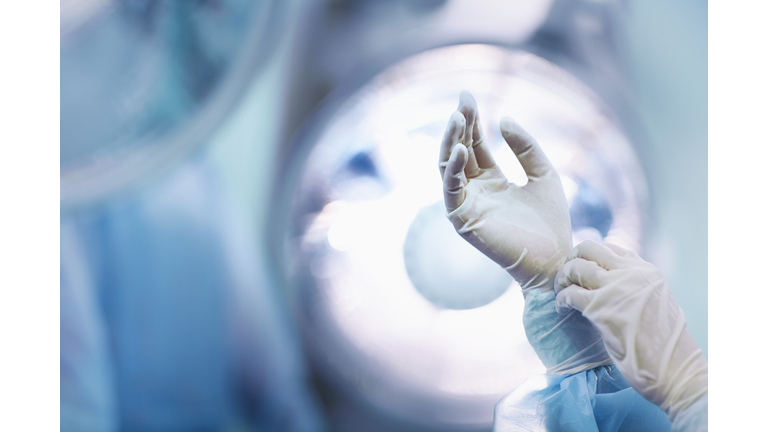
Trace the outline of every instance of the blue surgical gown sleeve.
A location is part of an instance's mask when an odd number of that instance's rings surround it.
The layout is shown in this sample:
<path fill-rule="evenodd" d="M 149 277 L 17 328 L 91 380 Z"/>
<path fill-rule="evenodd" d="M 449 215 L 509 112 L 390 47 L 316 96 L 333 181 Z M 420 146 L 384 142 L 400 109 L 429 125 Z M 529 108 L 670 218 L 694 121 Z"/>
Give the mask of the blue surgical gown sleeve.
<path fill-rule="evenodd" d="M 594 340 L 595 332 L 590 330 L 591 324 L 577 311 L 566 316 L 558 314 L 555 310 L 555 292 L 535 289 L 526 293 L 526 306 L 523 320 L 528 338 L 544 364 L 552 369 L 565 371 L 558 374 L 552 373 L 531 377 L 499 401 L 495 407 L 493 430 L 497 432 L 537 431 L 560 432 L 658 432 L 670 431 L 671 423 L 664 411 L 644 398 L 631 387 L 616 367 L 603 361 L 607 355 L 600 339 Z"/>

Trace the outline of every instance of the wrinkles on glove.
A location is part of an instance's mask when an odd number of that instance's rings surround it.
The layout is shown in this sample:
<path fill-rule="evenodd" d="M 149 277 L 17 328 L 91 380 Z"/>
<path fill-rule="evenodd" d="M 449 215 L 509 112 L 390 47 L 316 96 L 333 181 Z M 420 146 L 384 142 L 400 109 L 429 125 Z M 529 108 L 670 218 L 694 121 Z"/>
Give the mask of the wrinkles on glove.
<path fill-rule="evenodd" d="M 624 371 L 627 378 L 644 396 L 668 413 L 673 421 L 678 412 L 690 405 L 707 391 L 707 364 L 686 326 L 684 314 L 668 293 L 660 290 L 660 281 L 630 293 L 622 287 L 627 286 L 636 287 L 641 284 L 632 280 L 643 277 L 643 283 L 647 279 L 639 272 L 629 272 L 625 277 L 619 278 L 613 283 L 594 291 L 596 295 L 582 313 L 599 326 L 604 328 L 603 332 L 608 339 L 611 352 L 618 366 Z"/>
<path fill-rule="evenodd" d="M 647 399 L 656 404 L 672 419 L 708 392 L 708 364 L 687 328 L 684 313 L 677 304 L 667 283 L 660 271 L 634 253 L 611 244 L 586 241 L 576 247 L 556 278 L 557 307 L 560 312 L 577 309 L 593 323 L 603 336 L 606 350 L 632 386 Z"/>
<path fill-rule="evenodd" d="M 579 313 L 563 316 L 556 313 L 554 289 L 556 273 L 565 263 L 572 248 L 572 236 L 569 209 L 559 175 L 539 144 L 522 126 L 509 117 L 501 118 L 499 131 L 528 177 L 527 184 L 520 186 L 510 183 L 494 160 L 480 127 L 476 100 L 467 92 L 461 92 L 458 110 L 451 116 L 441 143 L 438 167 L 442 178 L 446 214 L 456 230 L 466 241 L 506 270 L 520 285 L 526 298 L 526 306 L 523 321 L 529 341 L 551 373 L 562 374 L 574 373 L 610 363 L 598 331 Z"/>
<path fill-rule="evenodd" d="M 531 206 L 522 199 L 510 199 L 505 192 L 490 194 L 482 192 L 490 190 L 498 190 L 505 179 L 485 178 L 481 176 L 468 183 L 465 188 L 466 198 L 459 207 L 446 214 L 457 232 L 471 244 L 506 270 L 521 283 L 523 290 L 534 286 L 550 290 L 554 284 L 554 276 L 559 268 L 565 261 L 571 240 L 564 235 L 556 220 L 547 221 Z M 522 248 L 511 247 L 510 242 L 526 245 Z"/>
<path fill-rule="evenodd" d="M 539 289 L 524 290 L 525 300 L 523 323 L 527 337 L 539 357 L 547 368 L 547 374 L 569 375 L 597 367 L 614 363 L 605 349 L 601 335 L 594 325 L 579 312 L 574 310 L 566 315 L 559 314 L 555 309 L 555 302 L 556 296 L 553 290 L 544 291 Z"/>

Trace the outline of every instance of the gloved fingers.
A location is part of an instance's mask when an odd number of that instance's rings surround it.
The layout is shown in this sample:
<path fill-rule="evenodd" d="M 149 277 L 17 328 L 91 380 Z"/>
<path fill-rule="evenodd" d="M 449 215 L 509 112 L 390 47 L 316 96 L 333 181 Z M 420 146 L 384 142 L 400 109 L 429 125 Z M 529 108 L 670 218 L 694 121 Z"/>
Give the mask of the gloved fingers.
<path fill-rule="evenodd" d="M 566 287 L 570 285 L 575 284 L 590 290 L 598 289 L 605 285 L 605 277 L 608 271 L 598 265 L 597 263 L 580 258 L 574 258 L 566 263 L 558 272 L 555 278 L 555 286 Z M 556 292 L 561 291 L 556 288 Z"/>
<path fill-rule="evenodd" d="M 617 262 L 619 257 L 612 249 L 604 245 L 593 240 L 587 239 L 575 246 L 570 253 L 568 259 L 582 258 L 586 260 L 594 262 L 601 267 L 607 270 L 615 269 L 619 263 Z"/>
<path fill-rule="evenodd" d="M 473 141 L 473 132 L 477 119 L 477 108 L 476 103 L 472 95 L 466 91 L 461 91 L 459 98 L 459 105 L 457 109 L 465 118 L 466 122 L 466 126 L 464 130 L 464 134 L 461 141 L 467 147 L 468 153 L 468 160 L 465 169 L 466 178 L 474 178 L 480 174 L 479 166 L 474 152 Z"/>
<path fill-rule="evenodd" d="M 463 113 L 468 121 L 471 117 L 473 120 L 472 125 L 466 131 L 467 134 L 471 133 L 472 150 L 475 156 L 479 168 L 484 169 L 488 169 L 497 166 L 495 161 L 486 143 L 480 124 L 479 113 L 475 99 L 468 91 L 462 91 L 460 95 L 460 106 L 459 110 Z"/>
<path fill-rule="evenodd" d="M 439 167 L 441 179 L 444 178 L 445 171 L 454 145 L 460 141 L 464 135 L 464 131 L 466 123 L 464 116 L 456 110 L 451 116 L 442 140 L 439 158 Z"/>
<path fill-rule="evenodd" d="M 619 256 L 623 257 L 628 258 L 640 259 L 639 255 L 635 252 L 612 243 L 604 242 L 601 244 L 610 249 Z"/>
<path fill-rule="evenodd" d="M 555 303 L 556 311 L 562 315 L 567 314 L 570 310 L 575 309 L 581 312 L 590 304 L 595 293 L 594 292 L 574 284 L 563 289 L 557 294 Z"/>
<path fill-rule="evenodd" d="M 465 196 L 464 186 L 468 183 L 464 170 L 468 160 L 468 153 L 467 148 L 461 145 L 455 145 L 450 155 L 446 168 L 443 180 L 444 201 L 447 212 L 451 212 L 457 208 L 463 203 Z"/>
<path fill-rule="evenodd" d="M 502 135 L 509 146 L 517 157 L 529 180 L 535 180 L 539 178 L 547 176 L 551 172 L 556 172 L 551 163 L 535 139 L 520 126 L 516 121 L 509 117 L 503 117 L 500 122 L 500 128 Z"/>

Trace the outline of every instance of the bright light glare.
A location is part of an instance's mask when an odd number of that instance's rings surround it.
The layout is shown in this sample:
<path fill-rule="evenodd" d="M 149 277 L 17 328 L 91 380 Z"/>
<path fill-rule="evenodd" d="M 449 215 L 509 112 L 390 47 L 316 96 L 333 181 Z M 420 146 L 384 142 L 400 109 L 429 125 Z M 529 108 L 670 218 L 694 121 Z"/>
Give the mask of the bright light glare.
<path fill-rule="evenodd" d="M 507 178 L 507 180 L 519 186 L 527 185 L 528 179 L 520 163 L 512 151 L 506 146 L 498 146 L 493 153 L 494 159 L 501 170 Z"/>
<path fill-rule="evenodd" d="M 345 251 L 348 247 L 352 230 L 346 229 L 346 227 L 339 223 L 337 223 L 331 227 L 328 231 L 328 241 L 331 246 L 335 249 L 339 251 Z"/>

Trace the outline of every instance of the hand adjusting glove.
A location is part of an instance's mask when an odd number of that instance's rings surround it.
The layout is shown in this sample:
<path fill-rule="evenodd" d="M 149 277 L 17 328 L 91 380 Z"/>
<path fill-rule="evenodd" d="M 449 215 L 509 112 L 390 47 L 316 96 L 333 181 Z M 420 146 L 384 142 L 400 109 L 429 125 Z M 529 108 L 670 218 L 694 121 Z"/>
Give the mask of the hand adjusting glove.
<path fill-rule="evenodd" d="M 536 141 L 513 120 L 507 117 L 501 119 L 500 126 L 503 137 L 520 162 L 528 178 L 528 183 L 521 187 L 509 182 L 495 162 L 487 146 L 479 123 L 477 105 L 472 95 L 465 91 L 460 94 L 459 108 L 451 117 L 441 145 L 439 167 L 443 182 L 444 199 L 448 218 L 463 238 L 510 273 L 521 285 L 526 301 L 523 323 L 529 341 L 550 373 L 565 374 L 578 372 L 611 362 L 603 346 L 599 332 L 576 311 L 564 318 L 555 311 L 554 277 L 572 248 L 571 224 L 567 202 L 558 174 Z"/>
<path fill-rule="evenodd" d="M 576 246 L 568 257 L 568 261 L 556 275 L 557 311 L 578 310 L 595 325 L 602 335 L 607 351 L 628 382 L 643 396 L 663 409 L 674 422 L 676 415 L 708 392 L 708 364 L 687 328 L 683 312 L 677 304 L 661 272 L 634 252 L 609 243 L 599 243 L 588 240 Z"/>

